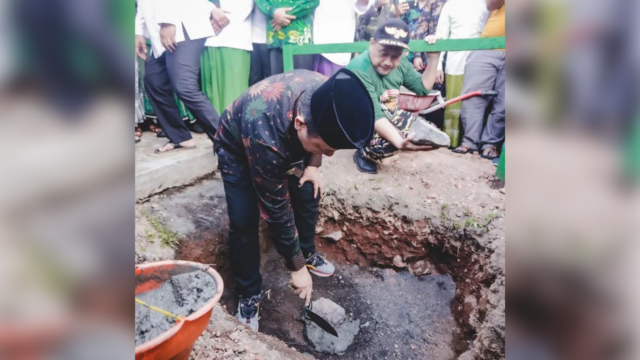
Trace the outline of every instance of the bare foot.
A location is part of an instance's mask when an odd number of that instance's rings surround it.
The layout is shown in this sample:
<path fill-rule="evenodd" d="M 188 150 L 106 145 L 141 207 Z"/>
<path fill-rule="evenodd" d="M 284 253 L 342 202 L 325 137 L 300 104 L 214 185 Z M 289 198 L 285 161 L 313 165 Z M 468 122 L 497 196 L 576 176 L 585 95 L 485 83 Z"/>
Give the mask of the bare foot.
<path fill-rule="evenodd" d="M 156 149 L 155 153 L 162 153 L 176 149 L 184 148 L 185 149 L 191 149 L 196 148 L 196 144 L 194 139 L 190 139 L 190 140 L 185 141 L 176 146 L 174 143 L 170 142 L 166 143 L 165 145 L 160 148 Z"/>

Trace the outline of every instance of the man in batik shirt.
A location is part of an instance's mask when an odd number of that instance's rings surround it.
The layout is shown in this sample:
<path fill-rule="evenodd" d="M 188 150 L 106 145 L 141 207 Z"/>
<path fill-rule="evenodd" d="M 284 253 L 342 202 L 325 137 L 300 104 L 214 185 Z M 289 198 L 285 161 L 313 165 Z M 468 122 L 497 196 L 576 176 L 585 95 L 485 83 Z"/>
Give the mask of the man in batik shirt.
<path fill-rule="evenodd" d="M 312 289 L 312 282 L 309 272 L 319 276 L 331 276 L 336 268 L 315 251 L 314 241 L 319 199 L 319 166 L 323 155 L 332 156 L 335 150 L 363 148 L 373 137 L 374 113 L 373 104 L 364 85 L 352 72 L 343 69 L 327 80 L 323 75 L 305 70 L 298 70 L 270 77 L 252 86 L 223 112 L 215 141 L 215 151 L 219 158 L 218 164 L 223 179 L 230 221 L 229 248 L 233 274 L 237 282 L 241 298 L 238 307 L 237 319 L 253 329 L 258 330 L 261 277 L 259 270 L 260 262 L 260 249 L 258 235 L 259 217 L 263 218 L 269 226 L 276 249 L 284 259 L 286 267 L 291 271 L 291 283 L 299 296 L 309 303 Z"/>

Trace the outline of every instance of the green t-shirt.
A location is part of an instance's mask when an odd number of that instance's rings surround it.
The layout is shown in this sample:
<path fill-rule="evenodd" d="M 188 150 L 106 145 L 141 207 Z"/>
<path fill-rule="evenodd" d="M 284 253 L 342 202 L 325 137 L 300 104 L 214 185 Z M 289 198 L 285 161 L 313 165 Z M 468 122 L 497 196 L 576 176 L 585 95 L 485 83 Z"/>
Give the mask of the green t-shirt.
<path fill-rule="evenodd" d="M 372 65 L 369 56 L 369 50 L 365 52 L 356 57 L 347 65 L 347 69 L 355 73 L 364 84 L 373 100 L 376 120 L 383 118 L 391 119 L 395 116 L 401 85 L 420 96 L 426 96 L 430 91 L 423 86 L 421 74 L 416 71 L 404 55 L 398 67 L 385 76 L 378 74 Z"/>

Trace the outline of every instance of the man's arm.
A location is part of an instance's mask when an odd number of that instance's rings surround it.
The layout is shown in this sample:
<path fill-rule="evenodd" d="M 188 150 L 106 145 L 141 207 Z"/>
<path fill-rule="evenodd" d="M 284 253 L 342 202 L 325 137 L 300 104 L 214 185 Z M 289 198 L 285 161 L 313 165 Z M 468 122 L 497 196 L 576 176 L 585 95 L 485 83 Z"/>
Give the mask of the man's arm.
<path fill-rule="evenodd" d="M 297 17 L 298 18 L 305 17 L 313 13 L 319 5 L 320 1 L 318 0 L 302 0 L 297 3 L 289 13 L 289 14 Z"/>
<path fill-rule="evenodd" d="M 422 75 L 416 71 L 408 60 L 404 58 L 399 66 L 404 74 L 404 78 L 403 85 L 419 96 L 426 96 L 430 91 L 432 89 L 436 79 L 437 73 L 437 68 L 439 60 L 440 52 L 427 52 L 428 64 Z"/>
<path fill-rule="evenodd" d="M 442 11 L 438 20 L 438 26 L 437 24 L 435 35 L 438 40 L 443 39 L 449 39 L 450 35 L 450 28 L 451 22 L 449 13 L 450 5 L 446 4 L 442 7 Z M 444 54 L 441 54 L 440 59 L 437 70 L 443 70 L 443 64 Z"/>
<path fill-rule="evenodd" d="M 487 8 L 489 11 L 493 11 L 498 9 L 502 7 L 505 3 L 505 0 L 486 0 L 486 4 Z"/>
<path fill-rule="evenodd" d="M 135 35 L 138 36 L 144 36 L 144 32 L 145 20 L 140 7 L 138 7 L 138 10 L 136 14 L 135 21 Z"/>
<path fill-rule="evenodd" d="M 243 22 L 251 13 L 253 9 L 254 5 L 254 0 L 235 0 L 231 2 L 224 2 L 229 5 L 228 9 L 227 9 L 225 5 L 225 9 L 229 11 L 227 15 L 230 21 L 235 22 Z"/>

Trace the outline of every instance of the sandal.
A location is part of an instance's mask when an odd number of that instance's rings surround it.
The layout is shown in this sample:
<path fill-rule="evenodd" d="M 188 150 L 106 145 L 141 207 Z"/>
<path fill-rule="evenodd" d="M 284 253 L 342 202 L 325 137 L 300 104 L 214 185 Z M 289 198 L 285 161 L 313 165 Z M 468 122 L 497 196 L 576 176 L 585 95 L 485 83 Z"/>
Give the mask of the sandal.
<path fill-rule="evenodd" d="M 495 146 L 490 146 L 483 149 L 480 156 L 483 158 L 491 160 L 499 157 L 498 156 L 497 150 Z"/>
<path fill-rule="evenodd" d="M 472 153 L 475 151 L 470 148 L 466 146 L 462 145 L 454 149 L 452 149 L 452 152 L 460 154 L 465 154 Z"/>
<path fill-rule="evenodd" d="M 194 149 L 198 146 L 197 145 L 189 146 L 184 146 L 179 144 L 171 143 L 173 142 L 168 142 L 161 148 L 159 148 L 155 150 L 156 154 L 168 152 L 173 150 L 184 149 Z M 164 150 L 163 149 L 168 145 L 172 145 L 172 148 Z"/>

